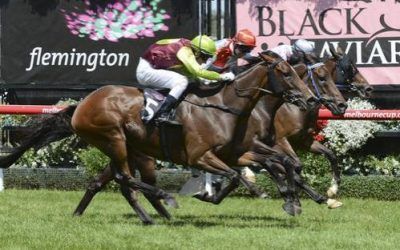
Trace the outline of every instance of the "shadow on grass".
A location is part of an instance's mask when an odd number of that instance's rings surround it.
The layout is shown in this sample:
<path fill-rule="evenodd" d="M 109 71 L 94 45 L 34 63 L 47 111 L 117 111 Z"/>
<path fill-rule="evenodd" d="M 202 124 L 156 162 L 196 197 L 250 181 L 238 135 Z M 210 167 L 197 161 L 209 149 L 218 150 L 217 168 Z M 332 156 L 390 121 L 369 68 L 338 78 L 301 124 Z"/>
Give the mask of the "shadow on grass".
<path fill-rule="evenodd" d="M 293 217 L 282 218 L 278 217 L 257 215 L 231 215 L 227 214 L 203 215 L 194 215 L 190 214 L 182 215 L 173 215 L 170 221 L 155 213 L 149 213 L 150 216 L 154 221 L 156 225 L 162 225 L 176 227 L 189 226 L 193 226 L 197 228 L 223 227 L 240 228 L 284 228 L 291 229 L 300 227 L 299 222 Z M 116 214 L 108 217 L 101 216 L 102 220 L 98 223 L 104 224 L 125 223 L 129 224 L 142 225 L 142 224 L 137 215 L 133 213 L 126 213 L 121 216 Z M 101 215 L 86 215 L 90 218 L 99 218 Z"/>
<path fill-rule="evenodd" d="M 264 228 L 268 227 L 275 228 L 295 228 L 299 226 L 298 222 L 293 220 L 293 218 L 287 218 L 287 219 L 269 216 L 264 216 L 242 215 L 237 216 L 233 215 L 218 215 L 199 216 L 195 215 L 178 215 L 171 219 L 172 220 L 165 223 L 171 226 L 178 226 L 178 227 L 190 225 L 200 228 L 213 227 L 217 226 L 237 228 Z"/>

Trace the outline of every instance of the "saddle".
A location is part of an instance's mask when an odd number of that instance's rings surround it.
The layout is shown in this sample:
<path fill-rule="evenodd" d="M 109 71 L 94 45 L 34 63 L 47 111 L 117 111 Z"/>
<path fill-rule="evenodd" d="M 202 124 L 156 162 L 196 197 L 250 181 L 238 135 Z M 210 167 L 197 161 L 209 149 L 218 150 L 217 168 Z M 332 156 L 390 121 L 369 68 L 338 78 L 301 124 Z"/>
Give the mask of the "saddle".
<path fill-rule="evenodd" d="M 144 104 L 143 108 L 141 112 L 141 118 L 144 123 L 147 124 L 151 121 L 155 114 L 157 114 L 170 90 L 168 89 L 162 89 L 158 90 L 149 88 L 142 88 L 144 95 Z M 208 85 L 200 84 L 197 82 L 191 82 L 186 90 L 183 94 L 175 107 L 171 111 L 169 115 L 169 121 L 166 123 L 171 123 L 176 125 L 180 125 L 175 121 L 175 117 L 176 107 L 185 99 L 186 95 L 190 93 L 202 98 L 204 97 L 211 96 L 219 92 L 225 84 L 212 84 Z"/>

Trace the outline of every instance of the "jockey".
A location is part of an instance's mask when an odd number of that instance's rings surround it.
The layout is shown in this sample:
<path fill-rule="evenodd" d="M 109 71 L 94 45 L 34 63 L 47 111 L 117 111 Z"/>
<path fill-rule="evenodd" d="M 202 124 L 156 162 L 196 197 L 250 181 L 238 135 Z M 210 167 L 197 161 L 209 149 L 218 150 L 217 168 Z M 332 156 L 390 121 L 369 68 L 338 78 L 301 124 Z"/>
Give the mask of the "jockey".
<path fill-rule="evenodd" d="M 213 60 L 209 60 L 206 67 L 207 69 L 218 72 L 222 72 L 226 70 L 232 63 L 236 63 L 240 58 L 246 60 L 246 58 L 251 58 L 250 52 L 256 47 L 256 38 L 252 32 L 246 28 L 242 30 L 238 31 L 234 38 L 228 39 L 223 39 L 216 42 L 217 52 L 215 57 Z"/>
<path fill-rule="evenodd" d="M 305 55 L 314 53 L 314 44 L 307 40 L 303 39 L 298 39 L 292 46 L 288 45 L 280 45 L 270 50 L 278 54 L 283 59 L 293 65 L 297 63 L 298 63 L 304 59 Z"/>
<path fill-rule="evenodd" d="M 169 93 L 156 115 L 160 121 L 164 120 L 168 120 L 169 111 L 173 108 L 189 84 L 189 78 L 202 79 L 221 81 L 230 81 L 234 80 L 234 74 L 230 73 L 221 74 L 203 69 L 199 64 L 205 63 L 207 59 L 215 55 L 216 49 L 215 42 L 206 35 L 196 36 L 192 41 L 183 38 L 177 39 L 163 39 L 150 46 L 144 53 L 140 59 L 137 67 L 136 76 L 139 83 L 144 86 L 152 88 L 165 88 L 170 89 Z"/>

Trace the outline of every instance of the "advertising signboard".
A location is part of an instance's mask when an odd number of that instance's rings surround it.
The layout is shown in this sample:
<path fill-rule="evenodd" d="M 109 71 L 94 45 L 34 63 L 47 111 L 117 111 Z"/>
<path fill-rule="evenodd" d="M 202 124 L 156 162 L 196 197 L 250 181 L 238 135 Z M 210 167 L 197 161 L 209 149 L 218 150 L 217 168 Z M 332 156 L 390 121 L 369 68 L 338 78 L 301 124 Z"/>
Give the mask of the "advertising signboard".
<path fill-rule="evenodd" d="M 135 80 L 135 72 L 138 59 L 149 45 L 162 38 L 194 37 L 198 32 L 197 9 L 197 1 L 185 0 L 56 0 L 27 1 L 23 0 L 2 1 L 1 8 L 1 72 L 2 82 L 6 84 L 63 87 L 89 85 L 99 86 L 109 84 L 133 84 Z"/>
<path fill-rule="evenodd" d="M 344 52 L 350 55 L 354 62 L 370 84 L 381 85 L 400 84 L 400 80 L 398 76 L 400 72 L 400 20 L 398 16 L 400 12 L 400 1 L 394 0 L 373 1 L 369 0 L 328 0 L 324 1 L 308 0 L 236 0 L 237 20 L 237 29 L 248 28 L 257 35 L 258 50 L 265 50 L 283 44 L 292 44 L 299 38 L 310 40 L 315 44 L 316 52 L 321 57 L 327 56 L 329 52 L 329 45 L 342 48 Z"/>

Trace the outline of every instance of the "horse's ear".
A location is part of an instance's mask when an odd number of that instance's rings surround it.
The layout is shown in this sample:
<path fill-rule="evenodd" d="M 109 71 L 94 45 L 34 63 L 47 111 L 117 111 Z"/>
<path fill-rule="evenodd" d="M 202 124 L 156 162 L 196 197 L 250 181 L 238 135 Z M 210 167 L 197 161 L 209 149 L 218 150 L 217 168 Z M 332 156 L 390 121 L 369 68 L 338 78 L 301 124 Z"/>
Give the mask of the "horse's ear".
<path fill-rule="evenodd" d="M 269 63 L 275 62 L 273 61 L 276 60 L 272 57 L 262 53 L 258 53 L 260 57 L 260 58 Z"/>
<path fill-rule="evenodd" d="M 310 54 L 305 54 L 305 61 L 308 63 L 312 64 L 316 62 L 316 58 L 314 57 Z"/>
<path fill-rule="evenodd" d="M 339 59 L 340 57 L 334 47 L 330 44 L 329 45 L 329 49 L 332 55 L 335 59 Z"/>

